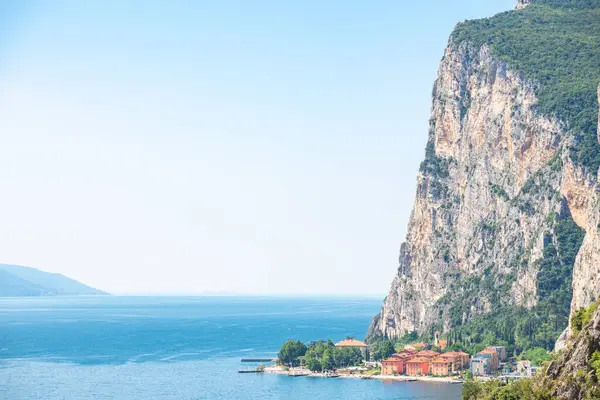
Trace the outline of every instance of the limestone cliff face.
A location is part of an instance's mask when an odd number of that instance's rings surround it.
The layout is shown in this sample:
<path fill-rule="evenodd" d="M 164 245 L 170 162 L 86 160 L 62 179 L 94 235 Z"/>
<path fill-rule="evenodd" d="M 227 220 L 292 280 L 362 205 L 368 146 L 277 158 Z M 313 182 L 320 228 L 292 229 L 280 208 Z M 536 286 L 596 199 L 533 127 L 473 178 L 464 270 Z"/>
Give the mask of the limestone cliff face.
<path fill-rule="evenodd" d="M 557 218 L 572 218 L 586 233 L 573 268 L 573 309 L 588 305 L 600 295 L 600 239 L 598 232 L 600 221 L 600 186 L 596 178 L 574 166 L 568 155 L 573 138 L 565 133 L 564 124 L 552 117 L 536 113 L 535 87 L 494 57 L 488 47 L 475 48 L 471 44 L 450 42 L 442 60 L 433 92 L 429 137 L 425 158 L 417 178 L 417 191 L 406 240 L 401 246 L 398 269 L 380 313 L 375 317 L 369 330 L 369 336 L 397 337 L 408 331 L 428 332 L 433 326 L 445 330 L 491 310 L 494 304 L 515 305 L 530 308 L 538 303 L 537 278 L 545 245 L 556 240 L 554 233 Z"/>
<path fill-rule="evenodd" d="M 594 352 L 600 351 L 600 309 L 597 309 L 581 332 L 573 337 L 564 350 L 557 358 L 550 363 L 541 378 L 540 386 L 546 389 L 553 398 L 560 400 L 577 400 L 594 399 L 600 397 L 600 390 L 597 373 L 590 368 L 590 360 Z"/>

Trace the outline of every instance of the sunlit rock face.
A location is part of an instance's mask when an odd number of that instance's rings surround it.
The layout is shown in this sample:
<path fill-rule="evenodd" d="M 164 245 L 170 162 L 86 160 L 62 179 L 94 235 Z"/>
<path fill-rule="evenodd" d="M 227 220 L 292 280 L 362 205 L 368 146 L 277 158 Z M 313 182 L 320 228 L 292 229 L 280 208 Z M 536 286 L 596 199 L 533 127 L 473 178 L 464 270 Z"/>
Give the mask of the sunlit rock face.
<path fill-rule="evenodd" d="M 588 305 L 600 295 L 600 240 L 598 236 L 600 202 L 598 181 L 573 165 L 568 155 L 572 137 L 565 134 L 562 123 L 554 118 L 536 113 L 535 88 L 504 63 L 494 58 L 487 47 L 476 48 L 466 43 L 450 43 L 441 62 L 433 92 L 429 135 L 425 158 L 417 178 L 417 190 L 406 239 L 400 248 L 399 266 L 381 311 L 373 320 L 368 336 L 398 337 L 409 331 L 428 332 L 434 326 L 447 330 L 476 316 L 489 312 L 494 304 L 513 305 L 531 308 L 537 304 L 537 276 L 546 241 L 551 240 L 557 214 L 568 213 L 578 226 L 585 230 L 585 236 L 573 267 L 573 292 L 572 309 Z"/>

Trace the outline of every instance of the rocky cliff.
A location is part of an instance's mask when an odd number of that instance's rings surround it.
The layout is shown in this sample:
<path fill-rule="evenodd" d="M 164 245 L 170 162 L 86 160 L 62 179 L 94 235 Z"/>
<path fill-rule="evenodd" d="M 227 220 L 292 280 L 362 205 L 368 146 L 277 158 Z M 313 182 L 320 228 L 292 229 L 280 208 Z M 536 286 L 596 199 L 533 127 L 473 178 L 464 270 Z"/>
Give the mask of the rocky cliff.
<path fill-rule="evenodd" d="M 575 334 L 562 353 L 548 365 L 538 384 L 549 392 L 550 398 L 564 400 L 582 400 L 600 397 L 599 371 L 600 361 L 599 357 L 600 353 L 600 310 L 597 302 L 587 310 L 586 322 L 579 333 Z"/>
<path fill-rule="evenodd" d="M 518 67 L 520 60 L 506 56 L 491 44 L 455 34 L 451 38 L 440 65 L 432 96 L 431 118 L 426 154 L 418 175 L 416 196 L 405 243 L 401 245 L 398 269 L 380 313 L 374 318 L 368 336 L 398 337 L 411 330 L 426 334 L 437 328 L 447 332 L 476 318 L 509 306 L 524 313 L 532 312 L 546 324 L 555 340 L 568 323 L 569 310 L 589 305 L 600 295 L 600 207 L 598 173 L 596 164 L 585 165 L 577 155 L 577 148 L 584 140 L 573 122 L 557 113 L 544 113 L 548 95 L 548 89 Z M 535 4 L 501 18 L 523 18 L 524 13 L 546 12 L 549 7 Z M 596 88 L 600 81 L 595 81 L 593 102 L 594 146 L 598 146 L 599 128 L 596 133 L 598 105 Z"/>
<path fill-rule="evenodd" d="M 467 400 L 502 399 L 545 400 L 588 400 L 600 398 L 600 313 L 600 302 L 596 302 L 586 309 L 579 309 L 574 316 L 572 323 L 573 331 L 565 349 L 554 356 L 550 362 L 544 363 L 533 378 L 520 379 L 507 381 L 503 380 L 467 380 L 464 384 L 462 390 L 462 399 Z"/>

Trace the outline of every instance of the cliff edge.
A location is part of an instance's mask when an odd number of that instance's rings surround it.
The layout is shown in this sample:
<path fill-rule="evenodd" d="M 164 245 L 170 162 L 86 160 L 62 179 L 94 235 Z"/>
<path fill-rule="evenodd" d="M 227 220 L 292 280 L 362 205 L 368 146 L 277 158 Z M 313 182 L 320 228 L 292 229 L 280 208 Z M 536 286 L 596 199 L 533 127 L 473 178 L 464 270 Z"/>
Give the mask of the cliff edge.
<path fill-rule="evenodd" d="M 371 339 L 379 337 L 396 338 L 414 330 L 425 336 L 438 329 L 452 340 L 460 340 L 460 335 L 453 334 L 469 324 L 485 324 L 501 339 L 521 347 L 534 346 L 550 348 L 568 325 L 571 312 L 594 302 L 600 294 L 600 185 L 597 178 L 600 161 L 598 110 L 600 66 L 600 0 L 569 1 L 539 0 L 489 19 L 460 23 L 453 33 L 441 62 L 433 91 L 429 134 L 425 157 L 417 177 L 417 189 L 406 240 L 400 247 L 399 266 L 380 313 L 373 319 L 368 335 Z"/>

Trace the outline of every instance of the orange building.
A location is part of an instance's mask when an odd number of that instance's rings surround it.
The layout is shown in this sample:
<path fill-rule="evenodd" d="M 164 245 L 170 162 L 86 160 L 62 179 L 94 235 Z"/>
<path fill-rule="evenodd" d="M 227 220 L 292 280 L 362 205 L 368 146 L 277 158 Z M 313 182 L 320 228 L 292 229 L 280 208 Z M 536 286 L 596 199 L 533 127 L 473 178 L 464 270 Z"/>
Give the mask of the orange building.
<path fill-rule="evenodd" d="M 456 353 L 460 358 L 462 362 L 462 364 L 460 368 L 466 368 L 469 366 L 470 362 L 470 355 L 467 353 L 460 351 L 456 352 Z"/>
<path fill-rule="evenodd" d="M 445 359 L 449 361 L 453 364 L 453 369 L 456 370 L 462 369 L 468 366 L 470 357 L 467 353 L 459 352 L 448 352 L 440 355 L 439 358 Z"/>
<path fill-rule="evenodd" d="M 357 348 L 360 350 L 364 360 L 369 360 L 369 347 L 366 343 L 362 342 L 350 337 L 339 342 L 335 344 L 335 347 L 346 348 Z"/>
<path fill-rule="evenodd" d="M 382 361 L 382 375 L 400 375 L 406 373 L 406 363 L 411 359 L 415 358 L 416 352 L 408 350 L 402 350 L 401 352 L 394 354 L 388 358 Z"/>
<path fill-rule="evenodd" d="M 432 359 L 430 363 L 431 370 L 432 376 L 448 376 L 452 374 L 454 370 L 453 362 L 447 358 L 439 357 L 438 358 Z"/>
<path fill-rule="evenodd" d="M 425 375 L 429 375 L 429 368 L 430 360 L 428 359 L 418 357 L 410 360 L 406 363 L 406 374 L 410 376 Z"/>
<path fill-rule="evenodd" d="M 382 366 L 381 375 L 400 375 L 405 374 L 406 370 L 406 363 L 408 359 L 394 355 L 393 355 L 388 358 L 382 361 Z"/>
<path fill-rule="evenodd" d="M 486 349 L 476 354 L 478 355 L 478 356 L 491 359 L 491 367 L 494 371 L 498 369 L 499 365 L 499 359 L 498 354 L 495 349 L 487 348 Z"/>
<path fill-rule="evenodd" d="M 430 350 L 424 350 L 417 353 L 417 357 L 425 358 L 430 359 L 439 356 L 440 353 Z"/>
<path fill-rule="evenodd" d="M 393 355 L 411 359 L 415 357 L 416 357 L 417 352 L 414 350 L 412 350 L 404 349 L 399 352 Z"/>

